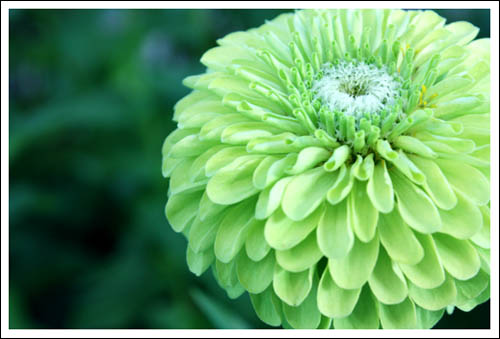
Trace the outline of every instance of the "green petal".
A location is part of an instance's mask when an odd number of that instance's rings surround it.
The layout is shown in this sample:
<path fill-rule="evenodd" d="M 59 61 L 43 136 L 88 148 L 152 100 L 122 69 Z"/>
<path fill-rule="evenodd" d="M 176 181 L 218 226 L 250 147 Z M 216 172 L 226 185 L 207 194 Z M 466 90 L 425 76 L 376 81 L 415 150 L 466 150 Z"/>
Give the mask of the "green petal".
<path fill-rule="evenodd" d="M 321 318 L 321 314 L 318 309 L 317 304 L 317 296 L 316 287 L 319 279 L 315 278 L 314 286 L 308 295 L 305 299 L 299 306 L 295 307 L 289 305 L 283 302 L 283 312 L 289 324 L 293 326 L 293 328 L 298 329 L 313 329 L 317 328 L 320 324 Z"/>
<path fill-rule="evenodd" d="M 417 305 L 415 305 L 417 324 L 416 328 L 421 329 L 429 329 L 433 327 L 442 317 L 444 312 L 444 308 L 440 310 L 436 311 L 432 311 L 422 308 Z"/>
<path fill-rule="evenodd" d="M 437 231 L 441 228 L 441 221 L 439 213 L 436 207 L 432 201 L 421 189 L 416 186 L 405 177 L 395 171 L 393 171 L 391 176 L 398 201 L 397 206 L 400 213 L 406 223 L 417 231 L 424 233 L 433 233 Z"/>
<path fill-rule="evenodd" d="M 256 211 L 255 215 L 256 219 L 262 220 L 266 219 L 277 210 L 281 203 L 282 198 L 286 187 L 292 179 L 292 177 L 287 177 L 280 180 L 272 186 L 268 187 L 261 192 L 258 199 L 256 207 Z"/>
<path fill-rule="evenodd" d="M 247 236 L 245 243 L 245 247 L 248 257 L 254 261 L 259 261 L 263 259 L 267 254 L 270 250 L 270 247 L 267 243 L 264 236 L 264 231 L 265 221 L 259 221 L 254 219 L 249 226 Z"/>
<path fill-rule="evenodd" d="M 410 159 L 416 164 L 426 177 L 426 181 L 422 184 L 428 196 L 429 195 L 439 208 L 446 210 L 452 209 L 457 203 L 457 197 L 439 167 L 434 161 L 415 156 L 410 156 Z"/>
<path fill-rule="evenodd" d="M 268 175 L 270 168 L 278 161 L 283 160 L 279 158 L 272 156 L 266 156 L 257 167 L 254 172 L 252 178 L 254 186 L 259 189 L 265 189 L 268 185 L 273 182 L 268 180 L 270 179 Z"/>
<path fill-rule="evenodd" d="M 327 317 L 323 315 L 321 315 L 321 318 L 320 323 L 317 328 L 318 329 L 330 329 L 332 324 L 332 318 Z"/>
<path fill-rule="evenodd" d="M 421 288 L 409 282 L 409 295 L 412 300 L 419 306 L 428 310 L 435 311 L 439 310 L 449 305 L 453 304 L 456 298 L 457 293 L 454 281 L 448 274 L 445 280 L 440 286 L 430 289 Z"/>
<path fill-rule="evenodd" d="M 461 280 L 466 280 L 471 278 L 476 275 L 480 268 L 480 260 L 476 251 L 469 241 L 465 240 L 460 240 L 444 234 L 439 233 L 434 235 L 435 244 L 439 255 L 445 269 L 454 277 Z"/>
<path fill-rule="evenodd" d="M 334 329 L 379 329 L 379 317 L 377 304 L 369 288 L 365 285 L 360 294 L 355 308 L 349 316 L 342 318 L 334 318 Z"/>
<path fill-rule="evenodd" d="M 203 191 L 197 191 L 199 192 L 186 193 L 182 193 L 171 196 L 168 200 L 166 205 L 165 212 L 167 218 L 174 231 L 181 232 L 191 220 L 195 217 L 198 210 L 198 207 Z"/>
<path fill-rule="evenodd" d="M 199 204 L 198 215 L 201 221 L 212 218 L 217 215 L 221 213 L 223 211 L 229 206 L 225 205 L 221 205 L 213 203 L 208 197 L 205 190 Z"/>
<path fill-rule="evenodd" d="M 227 263 L 233 259 L 238 253 L 244 244 L 245 242 L 249 227 L 253 220 L 255 199 L 249 199 L 231 208 L 230 208 L 227 214 L 222 221 L 217 232 L 214 248 L 217 259 L 225 263 Z"/>
<path fill-rule="evenodd" d="M 238 279 L 242 286 L 250 293 L 258 294 L 264 291 L 271 283 L 273 279 L 275 261 L 274 254 L 270 252 L 265 258 L 260 261 L 256 262 L 247 257 L 246 252 L 241 251 L 237 259 L 237 273 Z"/>
<path fill-rule="evenodd" d="M 267 220 L 264 232 L 265 238 L 269 245 L 277 250 L 286 250 L 295 246 L 305 239 L 317 226 L 324 209 L 324 206 L 320 206 L 307 218 L 301 221 L 293 221 L 286 216 L 280 208 Z"/>
<path fill-rule="evenodd" d="M 297 273 L 288 272 L 277 265 L 275 267 L 273 282 L 273 287 L 275 292 L 280 299 L 291 306 L 298 306 L 303 302 L 311 290 L 313 283 L 314 268 Z"/>
<path fill-rule="evenodd" d="M 169 189 L 172 195 L 180 193 L 185 193 L 197 191 L 201 190 L 205 187 L 207 183 L 207 179 L 199 181 L 192 182 L 187 174 L 192 165 L 196 158 L 186 158 L 181 162 L 177 165 L 171 174 L 171 178 L 169 184 Z"/>
<path fill-rule="evenodd" d="M 189 171 L 188 175 L 191 181 L 195 182 L 201 180 L 206 179 L 205 170 L 205 166 L 207 161 L 214 155 L 221 150 L 228 146 L 222 145 L 218 145 L 210 148 L 195 159 Z"/>
<path fill-rule="evenodd" d="M 215 258 L 214 253 L 212 248 L 206 250 L 206 251 L 195 253 L 188 245 L 187 250 L 187 263 L 190 271 L 198 276 L 202 275 L 210 266 L 213 262 Z"/>
<path fill-rule="evenodd" d="M 489 285 L 490 277 L 485 271 L 481 270 L 473 278 L 466 280 L 455 280 L 455 284 L 457 289 L 457 305 L 465 303 L 470 299 L 473 299 L 479 296 Z"/>
<path fill-rule="evenodd" d="M 248 141 L 258 137 L 264 137 L 271 136 L 275 133 L 279 133 L 280 130 L 262 122 L 240 122 L 232 124 L 224 129 L 222 133 L 220 141 L 224 143 L 236 145 L 246 145 Z"/>
<path fill-rule="evenodd" d="M 445 279 L 445 274 L 437 253 L 434 242 L 431 236 L 416 233 L 416 237 L 424 250 L 424 257 L 419 263 L 415 265 L 399 264 L 400 268 L 408 279 L 416 285 L 424 289 L 432 289 L 442 284 Z"/>
<path fill-rule="evenodd" d="M 248 155 L 246 151 L 245 147 L 235 146 L 233 147 L 228 147 L 221 150 L 215 154 L 209 159 L 205 165 L 205 173 L 208 178 L 212 176 L 227 165 L 231 163 L 235 160 L 241 157 Z"/>
<path fill-rule="evenodd" d="M 470 311 L 478 305 L 483 303 L 490 299 L 490 285 L 488 284 L 486 288 L 475 298 L 469 300 L 461 304 L 457 304 L 457 308 L 465 312 L 469 312 Z"/>
<path fill-rule="evenodd" d="M 201 139 L 212 140 L 220 140 L 222 133 L 225 129 L 227 127 L 233 124 L 243 122 L 248 122 L 249 120 L 248 118 L 239 114 L 234 113 L 232 114 L 226 114 L 219 116 L 207 123 L 203 125 L 201 129 L 199 134 Z"/>
<path fill-rule="evenodd" d="M 352 191 L 348 198 L 348 220 L 358 239 L 364 242 L 368 242 L 372 240 L 375 235 L 379 214 L 376 208 L 372 204 L 366 192 L 366 183 L 361 181 L 355 181 Z"/>
<path fill-rule="evenodd" d="M 225 205 L 233 204 L 241 201 L 257 193 L 258 191 L 253 185 L 252 176 L 254 171 L 262 159 L 262 156 L 246 156 L 239 158 L 229 165 L 218 171 L 208 182 L 206 189 L 209 198 L 215 203 Z"/>
<path fill-rule="evenodd" d="M 480 210 L 482 214 L 483 220 L 482 224 L 483 226 L 471 239 L 472 242 L 481 247 L 486 249 L 490 248 L 490 209 L 486 206 L 480 206 Z"/>
<path fill-rule="evenodd" d="M 180 158 L 197 156 L 201 154 L 213 146 L 217 145 L 218 141 L 206 140 L 200 140 L 199 135 L 188 135 L 173 145 L 168 155 L 173 158 Z"/>
<path fill-rule="evenodd" d="M 197 252 L 204 251 L 213 245 L 216 237 L 218 228 L 226 213 L 223 212 L 210 218 L 208 218 L 202 221 L 198 215 L 195 219 L 191 227 L 189 234 L 189 244 L 193 251 Z"/>
<path fill-rule="evenodd" d="M 333 280 L 327 266 L 324 271 L 319 284 L 317 298 L 318 308 L 323 315 L 333 318 L 340 317 L 345 317 L 351 314 L 357 302 L 361 290 L 360 288 L 349 290 L 340 288 Z"/>
<path fill-rule="evenodd" d="M 381 324 L 384 329 L 415 329 L 417 325 L 417 318 L 416 313 L 415 306 L 411 299 L 407 298 L 399 304 L 390 305 L 386 305 L 382 303 L 379 304 L 380 320 Z"/>
<path fill-rule="evenodd" d="M 336 181 L 327 193 L 327 199 L 330 204 L 334 205 L 338 203 L 344 199 L 348 195 L 351 190 L 354 181 L 354 177 L 351 174 L 351 170 L 344 165 L 342 165 Z"/>
<path fill-rule="evenodd" d="M 368 281 L 370 288 L 379 301 L 385 304 L 397 304 L 403 301 L 407 296 L 407 285 L 404 277 L 397 266 L 393 264 L 391 260 L 384 249 L 381 247 L 378 257 L 376 265 Z"/>
<path fill-rule="evenodd" d="M 443 226 L 440 232 L 448 234 L 459 239 L 469 239 L 483 227 L 483 217 L 480 210 L 477 205 L 474 204 L 464 197 L 459 193 L 457 193 L 458 202 L 453 209 L 446 211 L 440 210 L 440 213 Z"/>
<path fill-rule="evenodd" d="M 349 253 L 354 243 L 354 237 L 347 220 L 347 200 L 345 200 L 334 206 L 327 204 L 326 205 L 325 211 L 319 222 L 317 232 L 317 237 L 318 245 L 324 255 L 330 258 L 343 258 Z"/>
<path fill-rule="evenodd" d="M 388 214 L 381 214 L 379 219 L 378 228 L 381 241 L 391 259 L 399 263 L 414 265 L 421 261 L 424 256 L 424 251 L 422 247 L 411 229 L 406 225 L 396 209 Z"/>
<path fill-rule="evenodd" d="M 489 182 L 485 176 L 480 171 L 469 165 L 457 161 L 436 159 L 436 162 L 440 167 L 449 182 L 454 188 L 476 204 L 483 205 L 489 201 L 490 197 L 490 193 Z"/>
<path fill-rule="evenodd" d="M 310 215 L 324 200 L 327 191 L 334 182 L 337 176 L 325 171 L 320 167 L 309 171 L 299 175 L 295 176 L 287 186 L 284 193 L 282 201 L 282 209 L 289 218 L 295 221 L 302 220 Z"/>
<path fill-rule="evenodd" d="M 329 259 L 329 266 L 330 272 L 336 284 L 342 288 L 351 289 L 361 288 L 366 282 L 370 276 L 375 266 L 377 260 L 379 249 L 379 240 L 377 235 L 370 242 L 364 243 L 356 239 L 354 243 L 353 247 L 346 257 L 339 259 Z"/>
<path fill-rule="evenodd" d="M 260 320 L 267 324 L 271 326 L 279 326 L 281 323 L 281 319 L 280 315 L 281 311 L 281 303 L 275 295 L 272 286 L 269 286 L 265 291 L 259 294 L 249 294 L 252 305 L 258 316 Z"/>
<path fill-rule="evenodd" d="M 216 259 L 214 267 L 215 267 L 214 271 L 216 279 L 222 287 L 226 289 L 232 287 L 240 285 L 237 277 L 236 268 L 236 261 L 232 261 L 228 263 L 224 263 Z"/>
<path fill-rule="evenodd" d="M 376 165 L 374 169 L 373 174 L 369 179 L 367 186 L 367 193 L 372 203 L 380 212 L 384 213 L 388 213 L 393 210 L 394 204 L 394 195 L 392 182 L 387 170 L 385 161 L 381 159 Z"/>
<path fill-rule="evenodd" d="M 365 181 L 369 179 L 373 176 L 374 168 L 375 166 L 372 153 L 370 153 L 364 158 L 362 163 L 360 163 L 356 166 L 353 165 L 352 173 L 358 180 Z M 361 158 L 358 154 L 358 159 Z"/>
<path fill-rule="evenodd" d="M 276 251 L 276 259 L 279 265 L 289 272 L 300 272 L 309 268 L 318 262 L 323 255 L 318 246 L 316 238 L 316 232 L 313 231 L 307 236 L 308 237 L 296 246 L 287 250 L 281 251 Z"/>
<path fill-rule="evenodd" d="M 301 150 L 295 163 L 292 168 L 287 171 L 287 173 L 293 175 L 302 173 L 314 167 L 319 163 L 329 158 L 330 154 L 325 148 L 312 146 Z"/>

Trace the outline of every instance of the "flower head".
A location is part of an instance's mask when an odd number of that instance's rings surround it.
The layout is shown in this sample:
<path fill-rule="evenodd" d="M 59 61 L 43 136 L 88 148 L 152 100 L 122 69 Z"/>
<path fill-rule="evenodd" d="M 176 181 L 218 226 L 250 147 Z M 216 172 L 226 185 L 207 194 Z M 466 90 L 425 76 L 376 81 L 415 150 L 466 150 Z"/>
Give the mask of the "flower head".
<path fill-rule="evenodd" d="M 204 74 L 188 77 L 183 83 L 193 91 L 176 104 L 174 118 L 179 127 L 166 138 L 163 148 L 163 175 L 171 178 L 166 213 L 172 228 L 188 238 L 187 259 L 190 270 L 199 276 L 211 266 L 216 279 L 232 299 L 247 291 L 258 315 L 266 324 L 305 328 L 431 328 L 447 309 L 459 308 L 468 311 L 489 297 L 489 39 L 472 41 L 479 30 L 465 21 L 448 24 L 433 11 L 371 10 L 305 10 L 280 16 L 258 28 L 228 35 L 217 42 L 221 45 L 206 52 L 200 61 L 208 68 Z"/>

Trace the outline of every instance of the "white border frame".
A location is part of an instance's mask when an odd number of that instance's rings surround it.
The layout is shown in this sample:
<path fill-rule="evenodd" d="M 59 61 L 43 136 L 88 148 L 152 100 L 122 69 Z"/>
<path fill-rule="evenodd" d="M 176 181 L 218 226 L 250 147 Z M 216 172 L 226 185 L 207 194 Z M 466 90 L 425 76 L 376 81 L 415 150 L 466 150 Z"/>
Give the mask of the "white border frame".
<path fill-rule="evenodd" d="M 163 337 L 199 337 L 220 338 L 243 337 L 334 337 L 387 337 L 391 338 L 408 337 L 444 337 L 463 338 L 470 337 L 499 338 L 499 289 L 499 269 L 498 265 L 499 251 L 499 188 L 499 95 L 492 95 L 491 100 L 491 144 L 492 148 L 491 159 L 491 250 L 491 295 L 490 330 L 385 330 L 381 332 L 377 330 L 253 330 L 12 330 L 8 329 L 9 301 L 8 287 L 9 265 L 9 169 L 8 165 L 9 141 L 9 97 L 8 93 L 9 79 L 8 55 L 9 41 L 9 8 L 128 8 L 132 9 L 147 8 L 155 9 L 164 8 L 336 8 L 393 8 L 396 4 L 401 8 L 421 8 L 446 9 L 482 8 L 491 10 L 491 93 L 499 93 L 499 35 L 499 6 L 497 1 L 421 1 L 415 2 L 403 1 L 395 3 L 378 1 L 335 2 L 310 1 L 306 2 L 293 1 L 283 2 L 276 1 L 254 2 L 243 1 L 237 2 L 211 1 L 207 2 L 198 1 L 182 2 L 160 2 L 142 1 L 138 2 L 88 1 L 61 2 L 57 1 L 3 1 L 1 5 L 1 188 L 1 338 L 36 337 L 44 338 L 87 337 L 102 337 L 106 338 L 133 337 L 158 338 Z"/>

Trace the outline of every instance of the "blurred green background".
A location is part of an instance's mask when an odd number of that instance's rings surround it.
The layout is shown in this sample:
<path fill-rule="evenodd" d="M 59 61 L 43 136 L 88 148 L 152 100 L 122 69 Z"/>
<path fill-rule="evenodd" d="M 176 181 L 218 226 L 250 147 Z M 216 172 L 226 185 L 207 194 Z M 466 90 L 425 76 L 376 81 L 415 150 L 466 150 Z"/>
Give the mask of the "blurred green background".
<path fill-rule="evenodd" d="M 164 139 L 175 126 L 171 121 L 173 104 L 189 92 L 180 84 L 184 77 L 204 71 L 199 59 L 206 50 L 214 46 L 216 39 L 236 30 L 244 30 L 261 24 L 287 10 L 10 10 L 9 90 L 10 172 L 9 236 L 10 252 L 9 302 L 10 328 L 267 328 L 254 314 L 247 294 L 231 301 L 218 286 L 209 271 L 199 279 L 189 272 L 185 260 L 186 240 L 169 227 L 163 213 L 168 183 L 161 175 L 161 146 Z M 442 319 L 437 328 L 489 328 L 489 302 L 468 313 L 457 312 Z M 489 37 L 489 10 L 438 10 L 448 21 L 466 20 L 481 28 L 480 37 Z"/>

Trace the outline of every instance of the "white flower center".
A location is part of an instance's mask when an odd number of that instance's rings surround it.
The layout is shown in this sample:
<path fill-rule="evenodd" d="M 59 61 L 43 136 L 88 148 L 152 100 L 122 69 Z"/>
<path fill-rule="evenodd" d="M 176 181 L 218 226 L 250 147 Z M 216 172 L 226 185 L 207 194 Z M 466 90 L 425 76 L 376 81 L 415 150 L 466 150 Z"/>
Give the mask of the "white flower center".
<path fill-rule="evenodd" d="M 374 114 L 392 106 L 396 103 L 396 99 L 400 97 L 400 91 L 401 83 L 387 72 L 386 66 L 379 68 L 373 65 L 362 62 L 351 62 L 341 61 L 336 65 L 329 63 L 324 64 L 322 68 L 323 77 L 313 82 L 312 89 L 315 94 L 315 98 L 321 100 L 322 104 L 327 106 L 330 111 L 340 111 L 347 115 L 353 115 L 360 118 L 364 113 Z"/>

